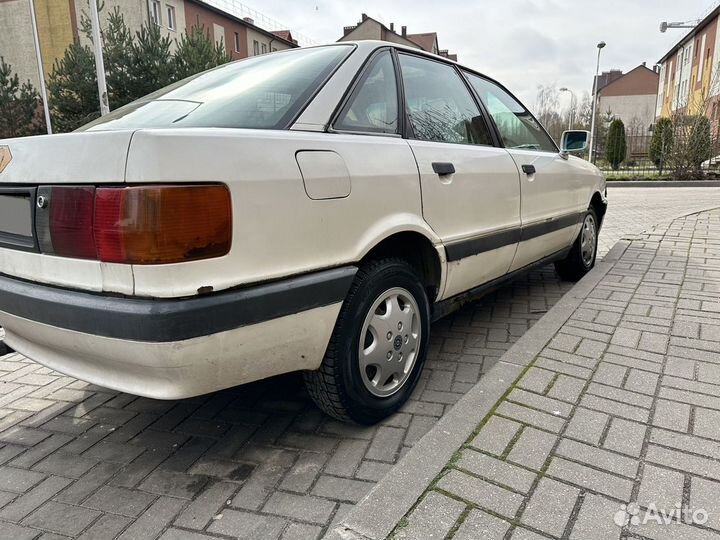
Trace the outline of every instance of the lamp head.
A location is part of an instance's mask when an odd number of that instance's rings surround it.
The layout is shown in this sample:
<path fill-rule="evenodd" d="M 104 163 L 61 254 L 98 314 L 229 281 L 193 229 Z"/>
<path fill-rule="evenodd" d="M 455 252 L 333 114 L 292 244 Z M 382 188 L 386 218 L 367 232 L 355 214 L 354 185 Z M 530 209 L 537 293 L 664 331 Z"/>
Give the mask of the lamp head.
<path fill-rule="evenodd" d="M 602 41 L 597 44 L 597 48 L 600 49 L 604 48 L 606 45 L 607 44 L 603 41 Z"/>

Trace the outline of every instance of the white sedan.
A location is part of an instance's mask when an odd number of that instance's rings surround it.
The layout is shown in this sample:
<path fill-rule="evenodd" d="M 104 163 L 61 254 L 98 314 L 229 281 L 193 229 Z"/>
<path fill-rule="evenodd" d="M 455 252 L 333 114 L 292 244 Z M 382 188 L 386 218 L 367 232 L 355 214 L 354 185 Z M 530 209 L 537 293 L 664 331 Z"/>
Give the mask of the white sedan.
<path fill-rule="evenodd" d="M 174 399 L 206 393 L 287 372 L 303 370 L 310 395 L 328 413 L 341 419 L 371 424 L 396 411 L 412 394 L 427 355 L 430 322 L 509 278 L 553 261 L 563 279 L 580 279 L 595 263 L 598 231 L 606 208 L 605 179 L 593 165 L 569 154 L 586 147 L 587 132 L 565 132 L 561 151 L 528 110 L 499 83 L 446 59 L 386 42 L 366 41 L 284 51 L 228 64 L 172 85 L 97 120 L 72 134 L 0 140 L 0 318 L 9 346 L 52 369 L 117 390 L 159 399 Z"/>

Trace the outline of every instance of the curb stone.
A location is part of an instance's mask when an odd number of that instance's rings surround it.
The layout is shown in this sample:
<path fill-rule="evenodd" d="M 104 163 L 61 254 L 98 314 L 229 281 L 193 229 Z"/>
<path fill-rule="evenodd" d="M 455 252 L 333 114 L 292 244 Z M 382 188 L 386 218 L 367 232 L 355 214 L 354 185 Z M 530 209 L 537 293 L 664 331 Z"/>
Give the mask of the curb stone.
<path fill-rule="evenodd" d="M 619 180 L 607 181 L 607 187 L 619 187 L 623 188 L 642 187 L 720 187 L 720 180 L 699 180 L 677 181 L 663 181 L 665 180 L 647 181 Z"/>
<path fill-rule="evenodd" d="M 566 294 L 502 356 L 500 360 L 407 454 L 337 525 L 324 536 L 323 540 L 384 540 L 422 495 L 432 481 L 444 468 L 458 449 L 469 437 L 502 397 L 512 388 L 529 364 L 552 338 L 587 296 L 621 257 L 630 243 L 621 239 L 596 266 Z"/>

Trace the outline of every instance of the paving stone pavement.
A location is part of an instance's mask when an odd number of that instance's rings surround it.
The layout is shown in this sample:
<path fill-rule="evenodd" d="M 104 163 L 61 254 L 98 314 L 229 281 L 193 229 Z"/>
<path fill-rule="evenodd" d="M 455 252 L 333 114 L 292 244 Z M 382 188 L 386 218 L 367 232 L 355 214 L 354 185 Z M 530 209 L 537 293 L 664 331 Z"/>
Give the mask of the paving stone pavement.
<path fill-rule="evenodd" d="M 720 539 L 720 208 L 674 220 L 637 237 L 493 408 L 390 536 L 394 539 L 568 539 L 572 540 L 667 539 Z"/>
<path fill-rule="evenodd" d="M 164 402 L 117 393 L 55 373 L 15 353 L 0 358 L 0 538 L 27 539 L 186 539 L 231 538 L 314 539 L 339 520 L 482 376 L 569 288 L 549 267 L 534 272 L 434 325 L 426 371 L 410 403 L 382 425 L 368 428 L 342 424 L 324 417 L 310 402 L 297 375 L 289 375 L 194 399 Z M 682 198 L 671 188 L 610 190 L 611 205 L 600 240 L 601 255 L 622 231 L 638 232 L 671 214 L 720 205 L 720 189 L 681 188 Z M 541 452 L 544 431 L 522 430 L 526 438 L 517 447 Z M 700 426 L 711 426 L 714 416 L 710 414 L 692 420 Z M 643 343 L 656 343 L 654 334 L 642 335 Z M 573 392 L 573 379 L 557 387 Z M 711 485 L 697 491 L 713 495 Z M 672 411 L 681 418 L 685 409 Z M 517 493 L 506 501 L 512 505 Z"/>

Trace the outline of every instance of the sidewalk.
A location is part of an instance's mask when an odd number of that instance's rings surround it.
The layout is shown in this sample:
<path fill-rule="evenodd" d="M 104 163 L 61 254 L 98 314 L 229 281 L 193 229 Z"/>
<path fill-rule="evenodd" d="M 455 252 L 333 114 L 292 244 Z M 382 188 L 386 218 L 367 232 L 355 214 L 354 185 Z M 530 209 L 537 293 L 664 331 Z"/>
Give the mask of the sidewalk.
<path fill-rule="evenodd" d="M 326 539 L 474 539 L 539 540 L 549 538 L 579 540 L 634 538 L 703 540 L 720 538 L 720 209 L 675 219 L 616 247 L 501 358 L 500 362 L 445 416 L 329 535 Z"/>

